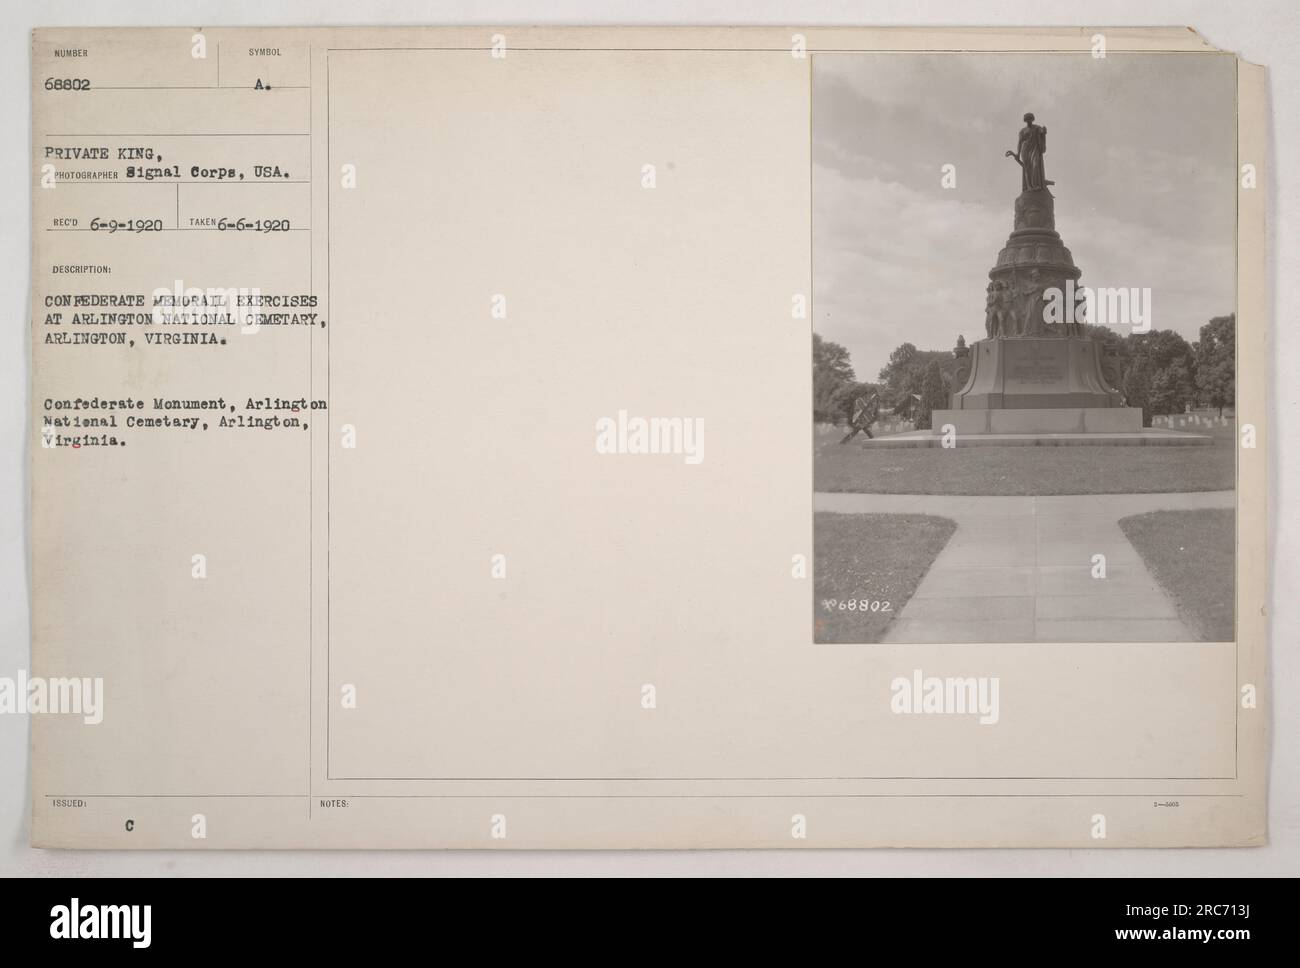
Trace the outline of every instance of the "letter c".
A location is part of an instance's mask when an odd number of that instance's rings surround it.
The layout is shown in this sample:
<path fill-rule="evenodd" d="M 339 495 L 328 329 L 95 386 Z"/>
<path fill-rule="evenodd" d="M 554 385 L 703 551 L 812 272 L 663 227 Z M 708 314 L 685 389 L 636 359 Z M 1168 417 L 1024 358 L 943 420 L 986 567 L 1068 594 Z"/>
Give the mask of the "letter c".
<path fill-rule="evenodd" d="M 126 831 L 130 832 L 134 831 L 135 823 L 133 819 L 128 819 L 125 823 L 125 827 Z"/>

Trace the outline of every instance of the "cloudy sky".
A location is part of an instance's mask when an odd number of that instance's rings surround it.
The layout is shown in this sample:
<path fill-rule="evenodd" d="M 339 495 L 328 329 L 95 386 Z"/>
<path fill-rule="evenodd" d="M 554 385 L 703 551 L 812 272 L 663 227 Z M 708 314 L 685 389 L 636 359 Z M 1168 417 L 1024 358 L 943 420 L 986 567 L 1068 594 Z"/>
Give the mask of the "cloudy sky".
<path fill-rule="evenodd" d="M 1020 190 L 1020 169 L 1003 152 L 1014 148 L 1025 111 L 1048 131 L 1045 167 L 1055 197 L 1056 227 L 1082 271 L 1081 285 L 1151 288 L 1154 329 L 1175 329 L 1191 341 L 1209 318 L 1233 311 L 1235 284 L 1235 63 L 1229 54 L 1127 54 L 1111 52 L 1105 59 L 1073 54 L 817 54 L 813 66 L 813 249 L 815 330 L 849 348 L 859 380 L 874 380 L 894 347 L 908 340 L 922 349 L 951 349 L 960 333 L 970 342 L 983 337 L 986 276 L 1012 228 L 1014 201 Z M 941 187 L 943 165 L 956 165 L 956 188 Z"/>

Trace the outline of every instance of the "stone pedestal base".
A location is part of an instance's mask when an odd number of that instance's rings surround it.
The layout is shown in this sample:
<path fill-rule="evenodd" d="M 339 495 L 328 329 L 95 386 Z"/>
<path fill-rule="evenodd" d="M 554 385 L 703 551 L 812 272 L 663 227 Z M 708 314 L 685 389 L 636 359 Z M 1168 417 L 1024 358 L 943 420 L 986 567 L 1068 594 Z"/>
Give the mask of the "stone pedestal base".
<path fill-rule="evenodd" d="M 969 435 L 1064 434 L 1098 434 L 1137 433 L 1143 430 L 1141 409 L 1125 407 L 1056 407 L 1046 408 L 935 410 L 932 415 L 932 434 L 942 434 L 944 425 L 952 425 L 959 436 Z"/>
<path fill-rule="evenodd" d="M 951 409 L 962 411 L 1000 409 L 1043 410 L 1050 408 L 1095 409 L 1120 407 L 1120 394 L 1108 385 L 1103 374 L 1100 343 L 1088 338 L 1052 336 L 1037 337 L 997 337 L 978 341 L 971 348 L 970 372 L 964 387 L 952 394 Z"/>

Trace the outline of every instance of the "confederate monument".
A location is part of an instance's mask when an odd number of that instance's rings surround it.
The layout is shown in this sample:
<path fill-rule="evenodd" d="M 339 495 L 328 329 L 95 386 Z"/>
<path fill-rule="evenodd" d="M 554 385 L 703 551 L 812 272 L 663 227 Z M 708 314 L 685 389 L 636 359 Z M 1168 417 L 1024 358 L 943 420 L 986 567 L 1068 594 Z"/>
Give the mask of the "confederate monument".
<path fill-rule="evenodd" d="M 953 424 L 959 433 L 1009 435 L 1126 433 L 1142 431 L 1141 409 L 1123 407 L 1119 394 L 1104 376 L 1102 344 L 1085 336 L 1074 305 L 1064 305 L 1081 274 L 1055 228 L 1054 201 L 1045 172 L 1047 129 L 1035 123 L 1034 115 L 1026 113 L 1015 151 L 1004 152 L 1020 166 L 1022 191 L 1015 201 L 1013 229 L 989 274 L 985 303 L 985 338 L 971 345 L 967 378 L 952 394 L 950 410 L 936 410 L 933 425 Z M 1046 308 L 1054 302 L 1060 322 L 1050 322 Z"/>

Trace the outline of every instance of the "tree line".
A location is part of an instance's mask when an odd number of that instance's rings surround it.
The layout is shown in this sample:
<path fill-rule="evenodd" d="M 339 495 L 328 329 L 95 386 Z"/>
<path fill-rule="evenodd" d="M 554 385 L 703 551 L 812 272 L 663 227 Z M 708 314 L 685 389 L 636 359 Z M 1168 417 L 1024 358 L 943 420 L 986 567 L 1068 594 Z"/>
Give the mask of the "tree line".
<path fill-rule="evenodd" d="M 1102 343 L 1105 379 L 1123 396 L 1124 405 L 1143 409 L 1143 426 L 1150 426 L 1153 416 L 1182 413 L 1190 405 L 1196 408 L 1217 408 L 1220 414 L 1235 401 L 1235 314 L 1213 318 L 1200 328 L 1199 338 L 1190 343 L 1174 330 L 1161 330 L 1123 336 L 1106 327 L 1087 325 L 1084 334 Z M 920 350 L 910 342 L 896 348 L 874 382 L 858 381 L 847 348 L 813 333 L 813 420 L 836 423 L 849 419 L 856 397 L 879 393 L 881 413 L 890 412 L 922 429 L 930 429 L 932 410 L 947 408 L 958 379 L 968 372 L 969 359 L 963 337 L 953 350 Z"/>

